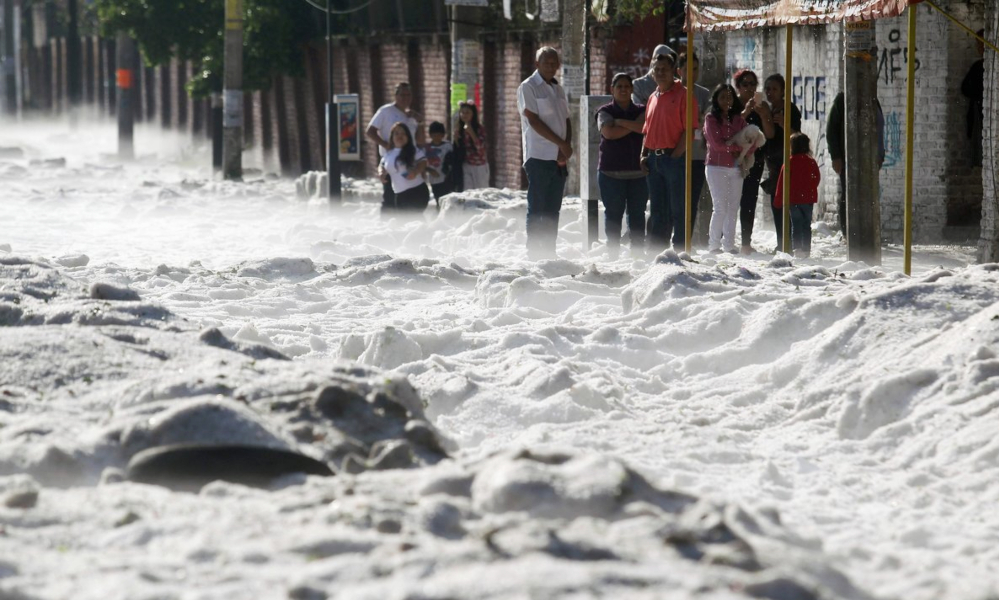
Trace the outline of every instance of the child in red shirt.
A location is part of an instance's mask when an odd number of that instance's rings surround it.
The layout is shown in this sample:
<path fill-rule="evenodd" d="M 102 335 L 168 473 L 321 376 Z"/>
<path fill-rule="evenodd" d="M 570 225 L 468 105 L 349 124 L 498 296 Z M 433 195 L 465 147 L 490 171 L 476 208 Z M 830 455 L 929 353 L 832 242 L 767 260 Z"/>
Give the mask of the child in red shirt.
<path fill-rule="evenodd" d="M 818 188 L 821 176 L 818 165 L 811 155 L 810 140 L 804 133 L 794 133 L 790 139 L 791 155 L 790 162 L 791 171 L 790 188 L 790 211 L 792 248 L 796 257 L 806 258 L 810 255 L 811 241 L 811 225 L 814 206 L 818 199 Z M 775 195 L 773 206 L 778 209 L 782 209 L 784 169 L 782 166 L 777 183 L 777 191 Z"/>

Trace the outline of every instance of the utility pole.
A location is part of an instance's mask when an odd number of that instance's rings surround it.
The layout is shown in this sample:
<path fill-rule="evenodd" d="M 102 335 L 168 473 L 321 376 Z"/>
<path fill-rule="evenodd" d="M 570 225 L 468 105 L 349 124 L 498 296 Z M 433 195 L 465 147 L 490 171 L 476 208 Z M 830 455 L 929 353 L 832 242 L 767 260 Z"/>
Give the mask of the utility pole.
<path fill-rule="evenodd" d="M 22 23 L 21 0 L 13 0 L 13 61 L 15 96 L 15 103 L 14 109 L 19 121 L 22 115 L 23 103 L 25 97 L 22 70 L 22 31 L 21 27 Z"/>
<path fill-rule="evenodd" d="M 863 261 L 872 265 L 881 265 L 881 242 L 879 196 L 878 150 L 876 121 L 877 61 L 872 49 L 876 46 L 875 21 L 846 22 L 844 39 L 845 49 L 845 92 L 846 154 L 845 160 L 846 176 L 847 232 L 848 258 L 852 261 Z M 914 42 L 910 41 L 910 54 L 914 48 Z"/>
<path fill-rule="evenodd" d="M 2 27 L 0 34 L 2 57 L 0 64 L 2 68 L 2 77 L 0 77 L 0 90 L 2 90 L 2 96 L 3 114 L 15 115 L 17 102 L 15 78 L 16 68 L 14 57 L 15 52 L 14 33 L 14 0 L 3 0 L 2 14 L 0 12 L 0 20 Z"/>
<path fill-rule="evenodd" d="M 328 97 L 326 107 L 326 131 L 327 201 L 340 201 L 342 196 L 340 160 L 339 156 L 340 144 L 338 124 L 339 120 L 338 107 L 335 101 L 334 88 L 333 45 L 331 23 L 330 0 L 326 0 L 327 73 L 328 83 Z"/>
<path fill-rule="evenodd" d="M 210 96 L 212 136 L 212 161 L 213 173 L 218 173 L 222 171 L 223 165 L 223 143 L 224 133 L 223 122 L 224 114 L 222 93 L 213 91 Z"/>
<path fill-rule="evenodd" d="M 224 59 L 223 122 L 223 177 L 227 180 L 240 180 L 242 176 L 243 108 L 242 78 L 243 66 L 243 0 L 225 0 Z"/>
<path fill-rule="evenodd" d="M 67 93 L 71 126 L 75 127 L 79 116 L 80 105 L 82 100 L 82 46 L 80 37 L 78 0 L 68 0 L 68 8 L 69 16 L 67 32 L 66 60 L 67 72 Z"/>
<path fill-rule="evenodd" d="M 135 74 L 136 53 L 135 42 L 125 31 L 119 31 L 116 37 L 116 60 L 117 66 L 116 81 L 118 90 L 117 97 L 118 154 L 120 160 L 132 160 L 134 156 L 134 142 Z"/>
<path fill-rule="evenodd" d="M 580 129 L 579 114 L 579 106 L 580 98 L 585 92 L 584 60 L 583 51 L 586 21 L 585 0 L 564 0 L 562 19 L 562 85 L 568 97 L 570 121 L 572 128 L 574 153 L 568 161 L 569 171 L 566 194 L 578 194 L 580 186 L 579 161 L 579 146 L 587 139 Z"/>
<path fill-rule="evenodd" d="M 2 104 L 4 113 L 20 118 L 23 98 L 20 66 L 21 62 L 21 13 L 20 0 L 5 0 L 0 15 L 0 39 L 2 43 L 0 49 L 0 67 L 0 75 L 0 104 Z"/>

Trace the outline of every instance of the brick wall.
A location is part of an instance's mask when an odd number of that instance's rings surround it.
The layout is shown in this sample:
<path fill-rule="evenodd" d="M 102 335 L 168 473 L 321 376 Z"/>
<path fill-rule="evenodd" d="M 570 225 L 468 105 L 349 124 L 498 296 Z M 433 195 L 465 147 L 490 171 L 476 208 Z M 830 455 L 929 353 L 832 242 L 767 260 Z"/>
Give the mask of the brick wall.
<path fill-rule="evenodd" d="M 612 76 L 608 59 L 610 46 L 614 43 L 614 39 L 604 29 L 594 27 L 591 31 L 590 44 L 590 93 L 594 95 L 606 93 Z"/>
<path fill-rule="evenodd" d="M 840 192 L 839 176 L 834 172 L 828 153 L 828 142 L 825 132 L 827 123 L 823 120 L 819 137 L 813 139 L 813 151 L 821 169 L 820 198 L 816 217 L 832 224 L 837 224 L 839 219 L 838 197 Z M 841 25 L 825 27 L 826 35 L 825 57 L 826 73 L 826 117 L 831 107 L 833 101 L 838 93 L 844 89 L 845 70 L 844 57 L 842 49 L 844 31 Z M 883 189 L 884 183 L 879 179 L 879 186 Z"/>
<path fill-rule="evenodd" d="M 277 104 L 277 91 L 274 87 L 264 92 L 260 92 L 261 96 L 262 125 L 260 131 L 263 139 L 265 162 L 269 169 L 280 172 L 281 166 L 281 143 L 279 138 L 280 124 L 284 121 L 278 115 L 276 108 Z"/>
<path fill-rule="evenodd" d="M 276 77 L 273 83 L 271 97 L 273 101 L 271 107 L 275 139 L 275 148 L 278 158 L 278 164 L 282 174 L 293 175 L 291 168 L 294 160 L 290 139 L 288 111 L 284 77 Z"/>
<path fill-rule="evenodd" d="M 937 100 L 948 97 L 945 68 L 947 64 L 946 38 L 946 22 L 941 18 L 936 18 L 925 9 L 919 10 L 916 47 L 936 48 L 936 52 L 918 52 L 915 88 L 917 99 L 915 113 L 913 199 L 913 235 L 916 242 L 939 239 L 946 217 L 945 199 L 947 190 L 943 177 L 946 166 L 946 143 L 948 128 L 947 108 Z M 904 213 L 904 170 L 906 111 L 906 57 L 909 47 L 906 17 L 879 22 L 878 42 L 885 60 L 879 62 L 879 93 L 886 121 L 887 155 L 882 174 L 882 223 L 883 237 L 890 241 L 901 242 Z"/>
<path fill-rule="evenodd" d="M 450 129 L 448 125 L 449 111 L 449 86 L 451 66 L 450 61 L 450 44 L 429 40 L 419 46 L 419 59 L 413 79 L 419 82 L 421 91 L 420 96 L 423 108 L 422 113 L 426 125 L 437 120 Z"/>
<path fill-rule="evenodd" d="M 362 46 L 356 54 L 359 76 L 360 110 L 359 125 L 366 130 L 367 126 L 384 97 L 383 93 L 380 88 L 383 74 L 379 71 L 380 61 L 375 46 Z M 378 160 L 377 146 L 362 139 L 362 155 L 366 174 L 371 175 Z M 370 89 L 371 93 L 367 93 Z"/>
<path fill-rule="evenodd" d="M 495 115 L 492 119 L 493 154 L 491 168 L 496 187 L 522 188 L 525 183 L 522 167 L 521 130 L 520 118 L 517 111 L 516 92 L 518 85 L 533 71 L 527 70 L 533 63 L 533 44 L 519 39 L 511 39 L 495 43 L 494 50 L 487 54 L 494 64 L 484 64 L 483 73 L 488 73 L 495 84 L 493 88 L 484 90 L 484 109 Z"/>
<path fill-rule="evenodd" d="M 981 172 L 970 167 L 970 146 L 965 133 L 966 102 L 960 93 L 960 84 L 971 62 L 974 49 L 964 33 L 955 27 L 943 16 L 925 5 L 918 8 L 917 49 L 928 49 L 917 53 L 913 183 L 914 195 L 913 238 L 916 243 L 933 243 L 942 241 L 949 214 L 952 224 L 968 223 L 967 215 L 980 206 L 982 193 Z M 885 114 L 888 157 L 882 173 L 882 225 L 884 238 L 895 243 L 902 242 L 904 199 L 904 153 L 906 101 L 905 58 L 909 44 L 907 38 L 907 17 L 878 21 L 878 38 L 881 55 L 879 62 L 879 94 Z M 953 12 L 964 12 L 964 19 L 972 26 L 981 22 L 982 6 L 980 2 L 952 2 L 948 8 Z M 900 47 L 902 52 L 898 55 L 893 55 Z"/>
<path fill-rule="evenodd" d="M 250 114 L 249 118 L 253 130 L 257 136 L 253 145 L 244 152 L 244 164 L 250 164 L 258 168 L 266 169 L 268 160 L 266 146 L 267 142 L 263 130 L 264 125 L 263 104 L 264 93 L 258 92 L 246 93 L 244 100 L 244 107 Z"/>
<path fill-rule="evenodd" d="M 317 96 L 316 89 L 322 82 L 316 80 L 310 69 L 305 78 L 298 80 L 300 120 L 300 126 L 304 127 L 303 152 L 302 171 L 317 170 L 325 169 L 325 148 L 324 143 L 325 135 L 320 134 L 325 128 L 325 119 L 324 104 L 319 96 Z"/>
<path fill-rule="evenodd" d="M 407 44 L 391 41 L 372 47 L 378 54 L 380 60 L 382 76 L 380 82 L 380 89 L 376 90 L 377 107 L 394 101 L 394 91 L 398 83 L 410 81 L 410 74 Z M 414 90 L 413 108 L 419 112 L 423 109 L 423 97 Z"/>

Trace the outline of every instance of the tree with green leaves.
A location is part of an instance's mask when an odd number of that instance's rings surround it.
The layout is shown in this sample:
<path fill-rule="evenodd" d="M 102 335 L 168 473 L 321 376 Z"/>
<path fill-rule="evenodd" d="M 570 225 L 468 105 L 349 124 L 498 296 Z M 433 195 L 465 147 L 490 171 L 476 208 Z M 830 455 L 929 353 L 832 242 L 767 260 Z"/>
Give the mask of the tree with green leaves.
<path fill-rule="evenodd" d="M 197 99 L 222 90 L 223 54 L 224 0 L 96 0 L 94 5 L 103 35 L 108 37 L 122 30 L 135 39 L 147 67 L 167 64 L 172 57 L 193 62 L 198 68 L 187 85 L 188 92 Z M 325 35 L 325 15 L 302 0 L 244 0 L 245 19 L 244 26 L 245 41 L 243 82 L 245 90 L 266 89 L 275 74 L 298 76 L 304 75 L 304 44 Z"/>
<path fill-rule="evenodd" d="M 614 15 L 617 19 L 630 20 L 640 20 L 653 15 L 658 16 L 663 14 L 666 10 L 666 6 L 677 0 L 616 0 L 614 3 Z M 592 4 L 596 8 L 600 5 L 608 4 L 608 0 L 594 0 Z"/>

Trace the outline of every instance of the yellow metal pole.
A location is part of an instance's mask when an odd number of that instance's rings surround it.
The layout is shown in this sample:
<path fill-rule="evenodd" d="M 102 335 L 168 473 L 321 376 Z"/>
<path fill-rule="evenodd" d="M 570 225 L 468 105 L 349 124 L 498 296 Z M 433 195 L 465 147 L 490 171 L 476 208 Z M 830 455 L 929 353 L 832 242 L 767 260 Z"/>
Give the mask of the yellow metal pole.
<path fill-rule="evenodd" d="M 928 5 L 949 19 L 977 40 L 981 42 L 999 54 L 999 46 L 996 45 L 980 36 L 969 27 L 939 7 L 931 0 L 922 0 Z"/>
<path fill-rule="evenodd" d="M 910 55 L 907 61 L 907 101 L 906 124 L 905 169 L 904 215 L 904 265 L 903 270 L 906 275 L 911 275 L 913 198 L 913 148 L 914 126 L 915 80 L 916 24 L 916 5 L 908 5 L 908 43 Z"/>
<path fill-rule="evenodd" d="M 785 253 L 791 253 L 790 218 L 790 183 L 791 179 L 790 148 L 791 122 L 792 63 L 793 57 L 792 47 L 793 43 L 793 25 L 787 24 L 786 29 L 785 88 L 784 93 L 784 154 L 783 158 L 784 172 L 782 196 L 783 200 L 782 221 L 783 240 L 782 249 Z"/>
<path fill-rule="evenodd" d="M 692 247 L 692 155 L 693 133 L 693 97 L 694 83 L 691 76 L 693 67 L 694 55 L 694 33 L 692 25 L 688 25 L 687 48 L 687 61 L 685 67 L 687 73 L 685 131 L 685 221 L 685 251 L 689 253 Z"/>

